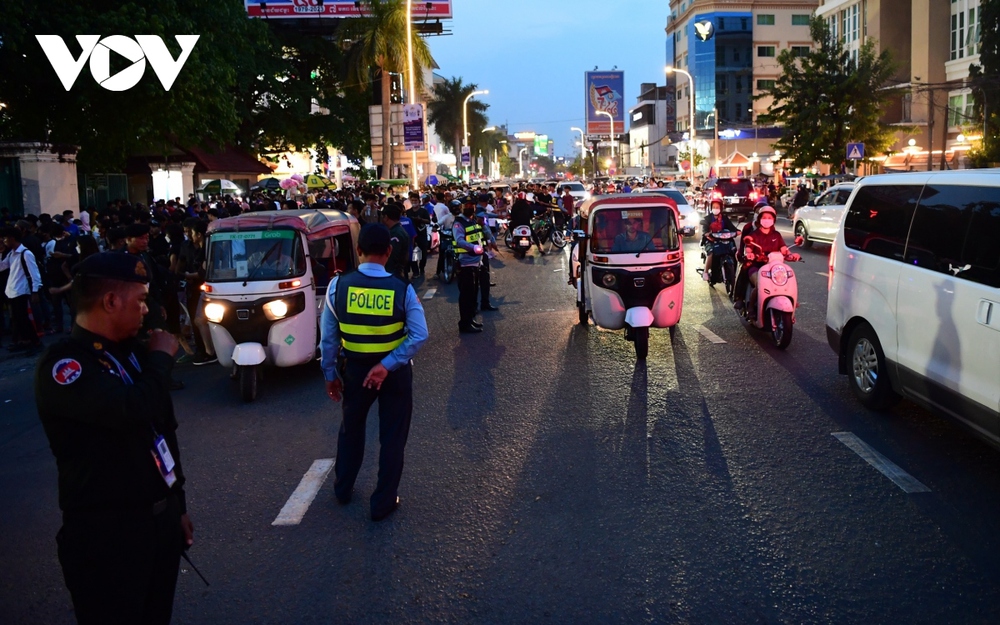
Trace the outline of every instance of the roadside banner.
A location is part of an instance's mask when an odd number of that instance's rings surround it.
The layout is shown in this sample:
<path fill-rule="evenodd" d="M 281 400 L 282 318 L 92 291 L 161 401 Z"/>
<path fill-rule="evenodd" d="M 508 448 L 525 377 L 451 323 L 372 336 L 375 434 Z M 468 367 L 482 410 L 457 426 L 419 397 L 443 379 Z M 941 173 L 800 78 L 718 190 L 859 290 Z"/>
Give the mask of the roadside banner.
<path fill-rule="evenodd" d="M 464 167 L 469 167 L 471 163 L 471 150 L 470 146 L 461 146 L 461 165 Z"/>
<path fill-rule="evenodd" d="M 606 115 L 598 114 L 598 110 L 612 114 L 614 120 L 614 134 L 621 134 L 625 133 L 624 72 L 620 71 L 595 71 L 585 73 L 586 108 L 586 128 L 587 134 L 611 134 L 610 121 Z"/>
<path fill-rule="evenodd" d="M 405 151 L 423 151 L 425 147 L 424 124 L 424 113 L 423 104 L 404 104 L 403 107 L 404 116 L 403 127 Z"/>
<path fill-rule="evenodd" d="M 367 13 L 361 4 L 351 0 L 268 0 L 264 2 L 257 0 L 244 0 L 248 17 L 269 19 L 322 18 L 354 18 L 361 17 Z M 418 22 L 434 19 L 453 19 L 452 0 L 437 0 L 429 2 L 413 2 L 412 13 L 413 19 Z"/>

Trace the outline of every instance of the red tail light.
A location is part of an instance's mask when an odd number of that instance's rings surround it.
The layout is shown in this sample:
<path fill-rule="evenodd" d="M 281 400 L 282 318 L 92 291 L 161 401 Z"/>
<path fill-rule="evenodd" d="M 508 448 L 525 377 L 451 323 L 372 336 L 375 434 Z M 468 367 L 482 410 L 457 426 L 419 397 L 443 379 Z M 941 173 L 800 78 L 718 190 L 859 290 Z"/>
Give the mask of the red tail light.
<path fill-rule="evenodd" d="M 719 191 L 713 191 L 711 195 L 712 199 L 715 200 L 721 200 L 723 196 L 721 192 Z"/>
<path fill-rule="evenodd" d="M 830 255 L 828 265 L 828 292 L 831 290 L 834 273 L 836 250 L 837 243 L 835 241 L 831 248 Z"/>
<path fill-rule="evenodd" d="M 751 191 L 749 195 L 749 200 L 754 201 L 756 201 L 759 197 L 758 193 L 755 191 Z"/>

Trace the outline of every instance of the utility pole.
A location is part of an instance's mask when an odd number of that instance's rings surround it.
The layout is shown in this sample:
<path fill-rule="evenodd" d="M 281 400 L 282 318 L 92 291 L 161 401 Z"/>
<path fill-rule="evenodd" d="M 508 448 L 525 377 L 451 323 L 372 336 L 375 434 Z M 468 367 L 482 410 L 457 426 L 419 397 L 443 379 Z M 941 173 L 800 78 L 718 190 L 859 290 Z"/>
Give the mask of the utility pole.
<path fill-rule="evenodd" d="M 943 125 L 942 151 L 940 163 L 940 170 L 945 172 L 946 166 L 946 149 L 949 124 L 950 108 L 950 104 L 946 102 L 944 117 L 945 122 Z"/>
<path fill-rule="evenodd" d="M 934 89 L 929 89 L 928 93 L 929 95 L 928 131 L 928 162 L 927 171 L 933 171 L 933 149 L 934 115 L 935 102 L 934 101 Z"/>

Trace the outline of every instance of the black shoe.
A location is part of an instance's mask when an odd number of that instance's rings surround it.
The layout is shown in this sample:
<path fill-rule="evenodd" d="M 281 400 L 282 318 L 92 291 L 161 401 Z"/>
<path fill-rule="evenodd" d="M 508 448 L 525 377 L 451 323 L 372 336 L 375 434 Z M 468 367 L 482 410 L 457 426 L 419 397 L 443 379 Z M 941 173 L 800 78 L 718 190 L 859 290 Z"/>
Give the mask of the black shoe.
<path fill-rule="evenodd" d="M 218 358 L 214 355 L 203 354 L 198 356 L 196 356 L 192 361 L 193 366 L 200 366 L 218 362 Z"/>
<path fill-rule="evenodd" d="M 401 498 L 397 497 L 394 503 L 387 511 L 376 514 L 373 510 L 371 517 L 373 522 L 379 522 L 386 519 L 394 513 L 400 506 L 400 499 Z"/>
<path fill-rule="evenodd" d="M 474 328 L 479 328 L 479 329 L 483 328 L 483 324 L 479 322 L 475 321 L 473 321 L 469 324 Z"/>
<path fill-rule="evenodd" d="M 491 311 L 497 311 L 500 309 L 499 308 L 490 304 L 487 304 L 480 307 L 480 310 L 484 312 Z"/>
<path fill-rule="evenodd" d="M 481 327 L 477 327 L 473 325 L 467 326 L 460 326 L 458 331 L 462 334 L 481 333 L 484 331 Z"/>
<path fill-rule="evenodd" d="M 742 310 L 745 308 L 745 304 L 743 300 L 736 300 L 734 304 L 734 309 L 738 310 Z"/>
<path fill-rule="evenodd" d="M 346 505 L 350 503 L 352 499 L 352 493 L 349 493 L 344 497 L 335 494 L 335 497 L 339 505 Z"/>

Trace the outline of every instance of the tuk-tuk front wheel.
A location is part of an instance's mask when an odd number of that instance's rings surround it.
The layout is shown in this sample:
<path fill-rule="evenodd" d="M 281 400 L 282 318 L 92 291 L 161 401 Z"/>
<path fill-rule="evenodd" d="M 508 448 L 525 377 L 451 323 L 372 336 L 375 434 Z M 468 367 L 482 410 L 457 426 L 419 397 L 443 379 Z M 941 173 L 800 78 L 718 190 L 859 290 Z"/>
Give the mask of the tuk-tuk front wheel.
<path fill-rule="evenodd" d="M 258 388 L 259 368 L 259 365 L 238 366 L 238 377 L 241 396 L 244 402 L 251 402 L 255 400 Z"/>
<path fill-rule="evenodd" d="M 638 327 L 633 329 L 633 338 L 635 346 L 637 360 L 642 361 L 646 360 L 648 354 L 649 340 L 649 327 Z"/>

